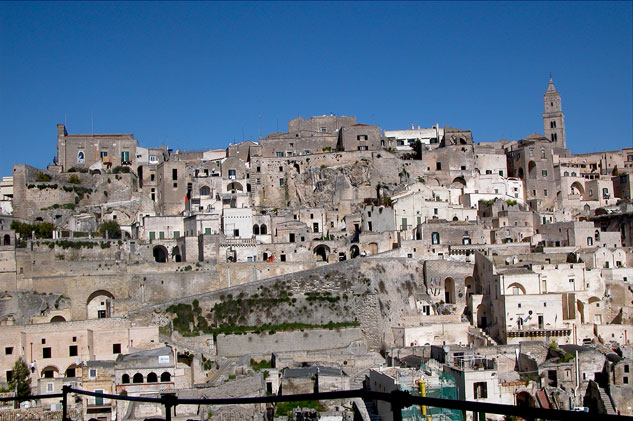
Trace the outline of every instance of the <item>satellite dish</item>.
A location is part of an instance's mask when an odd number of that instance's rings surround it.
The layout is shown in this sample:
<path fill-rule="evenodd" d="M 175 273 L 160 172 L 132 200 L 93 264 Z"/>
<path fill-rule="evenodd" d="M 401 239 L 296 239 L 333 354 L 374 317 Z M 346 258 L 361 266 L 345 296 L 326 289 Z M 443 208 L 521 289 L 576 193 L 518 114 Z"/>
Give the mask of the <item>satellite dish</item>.
<path fill-rule="evenodd" d="M 450 347 L 448 346 L 444 346 L 443 348 L 444 352 L 448 353 L 449 351 L 450 353 Z"/>

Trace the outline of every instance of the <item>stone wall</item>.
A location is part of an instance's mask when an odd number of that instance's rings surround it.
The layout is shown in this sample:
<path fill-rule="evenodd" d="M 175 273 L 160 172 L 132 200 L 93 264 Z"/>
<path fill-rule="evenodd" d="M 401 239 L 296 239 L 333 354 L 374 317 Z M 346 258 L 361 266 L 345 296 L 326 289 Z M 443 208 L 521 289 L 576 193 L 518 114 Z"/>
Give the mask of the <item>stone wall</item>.
<path fill-rule="evenodd" d="M 270 352 L 310 350 L 316 351 L 349 347 L 352 342 L 360 340 L 362 336 L 361 330 L 357 328 L 347 328 L 330 330 L 324 329 L 310 329 L 302 331 L 278 332 L 272 335 L 266 332 L 260 334 L 232 335 L 218 335 L 216 344 L 218 355 L 230 357 L 243 356 L 248 349 L 264 349 Z"/>

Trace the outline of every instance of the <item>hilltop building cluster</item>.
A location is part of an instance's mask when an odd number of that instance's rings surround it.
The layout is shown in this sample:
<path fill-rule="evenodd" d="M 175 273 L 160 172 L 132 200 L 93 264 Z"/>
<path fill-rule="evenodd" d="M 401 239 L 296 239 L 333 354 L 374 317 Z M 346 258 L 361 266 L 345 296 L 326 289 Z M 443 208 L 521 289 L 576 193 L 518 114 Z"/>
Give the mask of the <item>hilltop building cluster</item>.
<path fill-rule="evenodd" d="M 0 384 L 13 385 L 16 360 L 29 366 L 32 394 L 58 394 L 64 384 L 103 393 L 154 396 L 169 393 L 184 397 L 233 397 L 366 388 L 383 392 L 398 389 L 440 397 L 560 409 L 585 408 L 597 413 L 633 414 L 633 236 L 633 149 L 572 155 L 567 145 L 561 97 L 550 78 L 544 97 L 543 132 L 517 140 L 475 142 L 471 131 L 438 125 L 392 130 L 358 122 L 355 117 L 328 115 L 290 119 L 287 131 L 213 150 L 187 151 L 141 146 L 133 134 L 71 134 L 63 124 L 57 125 L 57 155 L 45 170 L 21 164 L 0 185 Z M 140 419 L 161 415 L 161 407 L 85 396 L 73 403 L 76 419 Z M 240 407 L 177 407 L 172 419 L 271 419 L 273 409 L 252 405 Z M 317 410 L 331 419 L 371 419 L 373 413 L 389 420 L 389 408 L 378 402 L 337 402 L 317 409 L 295 410 L 292 417 L 312 417 Z M 41 399 L 28 408 L 6 410 L 41 414 L 59 411 L 58 401 Z M 440 412 L 427 415 L 461 420 L 462 413 Z M 417 419 L 419 409 L 409 409 L 404 418 Z"/>

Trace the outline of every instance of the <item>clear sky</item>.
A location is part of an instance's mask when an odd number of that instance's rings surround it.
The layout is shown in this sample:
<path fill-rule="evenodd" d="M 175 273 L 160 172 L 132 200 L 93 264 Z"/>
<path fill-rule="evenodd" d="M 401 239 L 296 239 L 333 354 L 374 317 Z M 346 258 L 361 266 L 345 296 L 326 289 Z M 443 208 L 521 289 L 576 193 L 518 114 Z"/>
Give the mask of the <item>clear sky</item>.
<path fill-rule="evenodd" d="M 542 132 L 543 96 L 550 72 L 561 95 L 566 118 L 567 146 L 575 153 L 633 147 L 632 112 L 632 2 L 520 2 L 292 3 L 172 3 L 4 2 L 0 4 L 0 109 L 1 135 L 0 175 L 9 175 L 14 162 L 45 167 L 56 153 L 56 124 L 66 122 L 69 133 L 133 133 L 141 145 L 195 150 L 221 148 L 232 142 L 286 130 L 288 119 L 326 114 L 355 115 L 360 122 L 378 124 L 385 130 L 403 129 L 413 124 L 429 127 L 436 123 L 471 130 L 476 142 L 515 139 Z"/>

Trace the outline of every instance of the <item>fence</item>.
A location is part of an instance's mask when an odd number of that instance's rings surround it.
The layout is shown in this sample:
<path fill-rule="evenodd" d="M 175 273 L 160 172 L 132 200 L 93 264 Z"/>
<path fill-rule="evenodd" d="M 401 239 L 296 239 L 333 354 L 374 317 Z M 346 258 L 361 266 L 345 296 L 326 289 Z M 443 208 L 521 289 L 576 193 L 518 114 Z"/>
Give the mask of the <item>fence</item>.
<path fill-rule="evenodd" d="M 360 398 L 364 400 L 380 400 L 390 402 L 394 421 L 402 421 L 402 409 L 415 405 L 451 409 L 465 412 L 470 411 L 475 415 L 474 419 L 484 419 L 484 414 L 495 414 L 519 417 L 525 419 L 541 419 L 583 421 L 595 420 L 597 416 L 604 421 L 633 421 L 633 417 L 559 410 L 477 402 L 415 396 L 405 391 L 397 390 L 389 393 L 364 390 L 355 390 L 289 395 L 280 395 L 240 398 L 202 399 L 182 399 L 173 394 L 166 394 L 159 398 L 117 395 L 91 392 L 72 388 L 68 386 L 63 386 L 61 394 L 40 395 L 21 397 L 10 397 L 0 398 L 0 402 L 60 398 L 62 399 L 62 421 L 72 421 L 68 416 L 68 395 L 72 393 L 95 397 L 101 397 L 107 399 L 161 404 L 165 407 L 165 421 L 171 421 L 172 411 L 177 405 L 235 405 L 315 400 L 327 400 Z"/>

